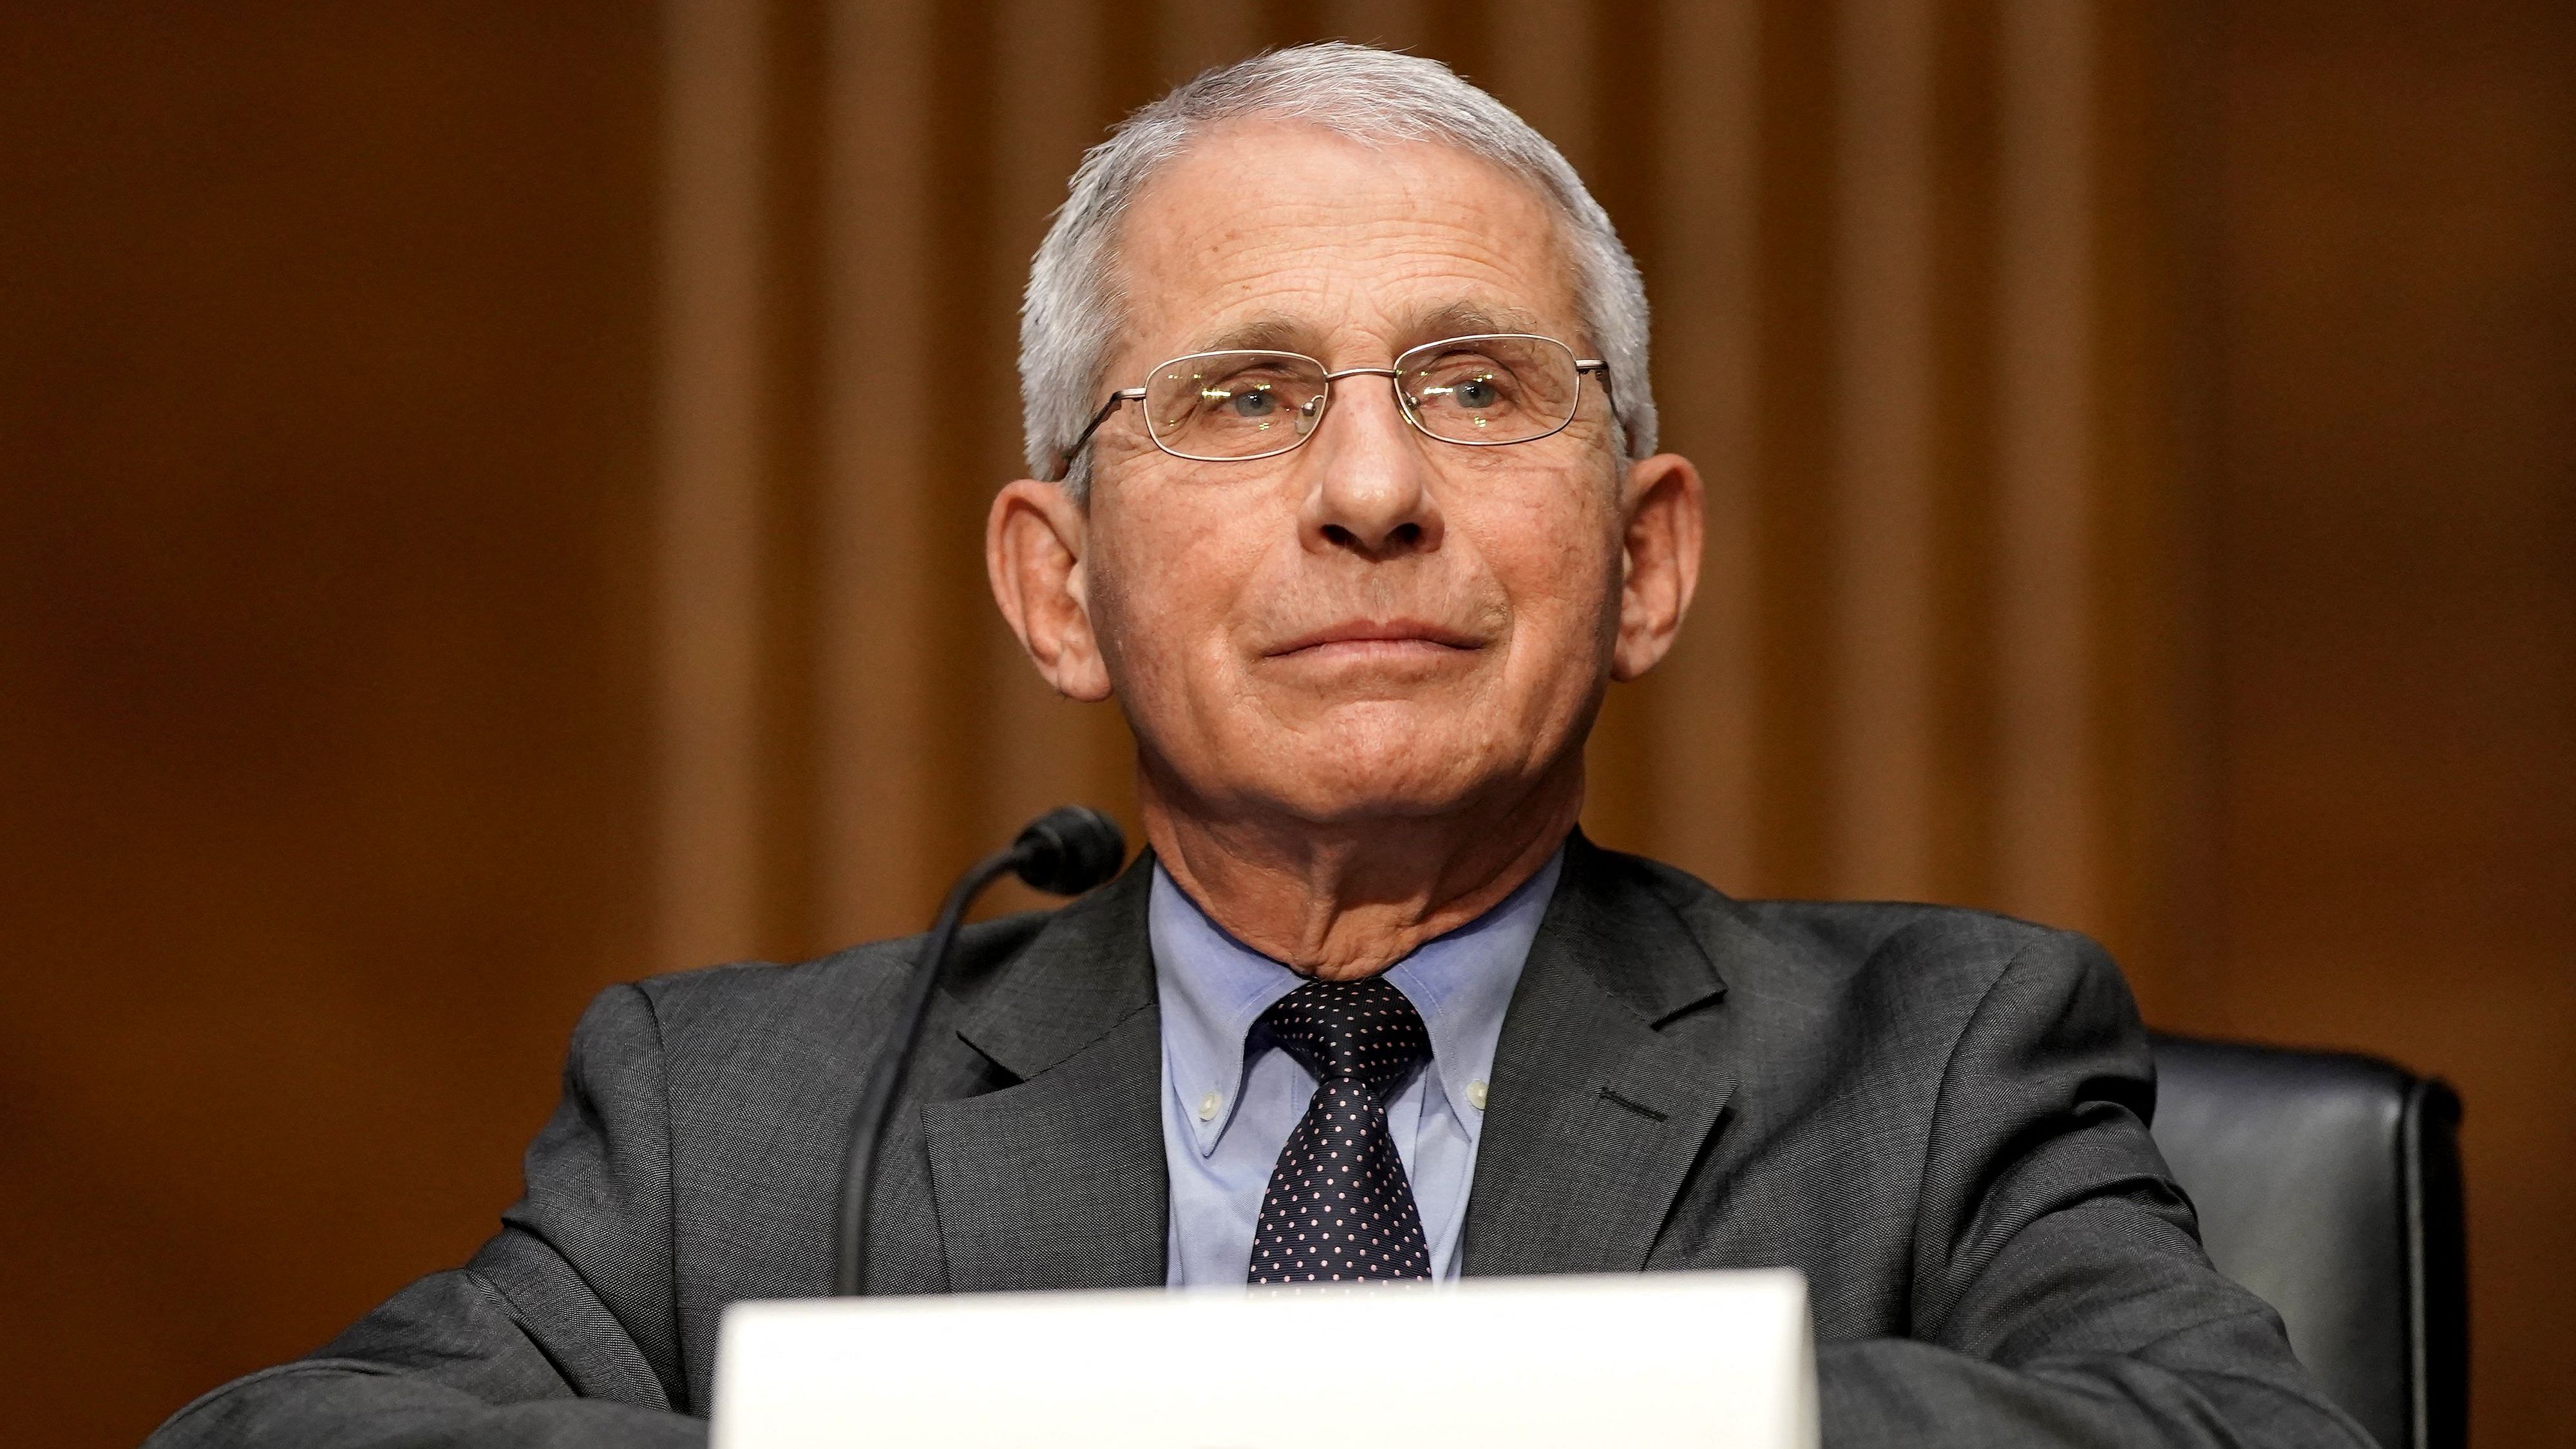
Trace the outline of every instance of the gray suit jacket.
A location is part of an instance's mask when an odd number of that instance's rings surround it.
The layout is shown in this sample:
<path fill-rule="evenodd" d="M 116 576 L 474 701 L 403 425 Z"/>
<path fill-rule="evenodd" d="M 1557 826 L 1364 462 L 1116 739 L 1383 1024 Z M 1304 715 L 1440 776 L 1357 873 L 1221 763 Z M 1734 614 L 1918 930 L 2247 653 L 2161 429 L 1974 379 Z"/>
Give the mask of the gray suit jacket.
<path fill-rule="evenodd" d="M 1789 1264 L 1810 1280 L 1828 1445 L 2368 1445 L 2294 1363 L 2274 1313 L 2211 1269 L 2145 1125 L 2154 1098 L 2148 1045 L 2116 968 L 2084 938 L 1979 913 L 1925 906 L 1737 902 L 1674 870 L 1593 847 L 1577 836 L 1501 1034 L 1465 1233 L 1465 1272 L 1509 1275 Z M 603 992 L 575 1031 L 560 1108 L 528 1152 L 526 1195 L 467 1266 L 418 1280 L 311 1358 L 241 1379 L 180 1411 L 154 1446 L 701 1444 L 719 1315 L 730 1301 L 826 1293 L 843 1131 L 917 939 L 866 945 L 799 966 L 743 965 L 659 978 Z M 1068 908 L 973 927 L 936 1007 L 875 1200 L 867 1281 L 881 1294 L 1154 1285 L 1163 1281 L 1167 1192 L 1159 1116 L 1159 1036 L 1142 864 Z"/>

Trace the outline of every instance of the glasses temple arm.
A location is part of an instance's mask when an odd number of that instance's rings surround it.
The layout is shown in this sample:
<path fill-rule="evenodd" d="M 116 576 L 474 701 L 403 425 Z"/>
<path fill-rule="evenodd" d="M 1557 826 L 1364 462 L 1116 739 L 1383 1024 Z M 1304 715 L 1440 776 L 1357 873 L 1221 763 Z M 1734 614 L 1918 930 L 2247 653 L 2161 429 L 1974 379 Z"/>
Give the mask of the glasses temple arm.
<path fill-rule="evenodd" d="M 1627 438 L 1627 422 L 1620 410 L 1614 387 L 1609 364 L 1606 360 L 1590 359 L 1579 359 L 1575 363 L 1578 374 L 1597 374 L 1606 403 L 1610 406 L 1614 417 L 1621 425 L 1623 438 Z M 1629 445 L 1633 448 L 1633 439 L 1629 438 Z"/>
<path fill-rule="evenodd" d="M 1140 401 L 1147 395 L 1144 388 L 1129 388 L 1112 393 L 1094 414 L 1071 445 L 1059 454 L 1058 467 L 1055 478 L 1047 481 L 1061 481 L 1069 475 L 1073 461 L 1094 434 L 1121 404 L 1130 401 Z"/>

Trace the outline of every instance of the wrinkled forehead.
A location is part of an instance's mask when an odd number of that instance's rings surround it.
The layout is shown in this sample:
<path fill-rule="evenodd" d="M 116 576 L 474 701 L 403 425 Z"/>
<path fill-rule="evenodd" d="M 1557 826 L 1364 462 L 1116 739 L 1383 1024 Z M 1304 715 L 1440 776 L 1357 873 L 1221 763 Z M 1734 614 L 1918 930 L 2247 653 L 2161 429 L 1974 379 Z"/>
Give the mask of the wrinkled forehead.
<path fill-rule="evenodd" d="M 1225 348 L 1274 348 L 1309 353 L 1332 366 L 1375 365 L 1417 343 L 1474 332 L 1531 332 L 1587 347 L 1559 210 L 1538 188 L 1490 161 L 1437 142 L 1364 143 L 1299 121 L 1246 121 L 1212 128 L 1147 182 L 1127 212 L 1116 252 L 1124 325 L 1108 364 L 1117 379 L 1182 353 Z"/>

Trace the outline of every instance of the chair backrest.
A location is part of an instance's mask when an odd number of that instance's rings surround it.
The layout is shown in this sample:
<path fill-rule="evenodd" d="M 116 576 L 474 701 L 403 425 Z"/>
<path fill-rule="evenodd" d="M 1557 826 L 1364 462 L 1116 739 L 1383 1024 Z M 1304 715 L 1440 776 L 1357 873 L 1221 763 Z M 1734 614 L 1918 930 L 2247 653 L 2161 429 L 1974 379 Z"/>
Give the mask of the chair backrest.
<path fill-rule="evenodd" d="M 2331 1397 L 2390 1449 L 2458 1449 L 2465 1442 L 2467 1337 L 2462 1189 L 2456 1135 L 2460 1104 L 2450 1088 L 2374 1058 L 2160 1036 L 2153 1043 L 2160 1085 L 2152 1134 L 2198 1210 L 2204 1244 L 2219 1269 L 2279 1309 L 2296 1353 Z"/>

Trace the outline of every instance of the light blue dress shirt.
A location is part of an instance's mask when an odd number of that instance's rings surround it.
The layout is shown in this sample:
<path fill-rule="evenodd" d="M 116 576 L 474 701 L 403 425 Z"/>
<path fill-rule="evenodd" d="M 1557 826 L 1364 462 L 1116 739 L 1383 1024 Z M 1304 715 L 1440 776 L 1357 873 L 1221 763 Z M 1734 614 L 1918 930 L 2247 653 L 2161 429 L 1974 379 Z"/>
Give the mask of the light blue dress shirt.
<path fill-rule="evenodd" d="M 1306 979 L 1235 941 L 1156 865 L 1149 903 L 1149 938 L 1157 975 L 1163 1066 L 1162 1118 L 1170 1188 L 1167 1282 L 1173 1286 L 1243 1286 L 1262 1200 L 1276 1159 L 1313 1096 L 1316 1078 L 1254 1026 L 1265 1011 Z M 1389 1131 L 1411 1183 L 1436 1280 L 1455 1280 L 1488 1082 L 1505 1012 L 1561 870 L 1562 852 L 1483 917 L 1423 945 L 1385 974 L 1424 1018 L 1433 1060 L 1398 1086 L 1388 1101 Z"/>

